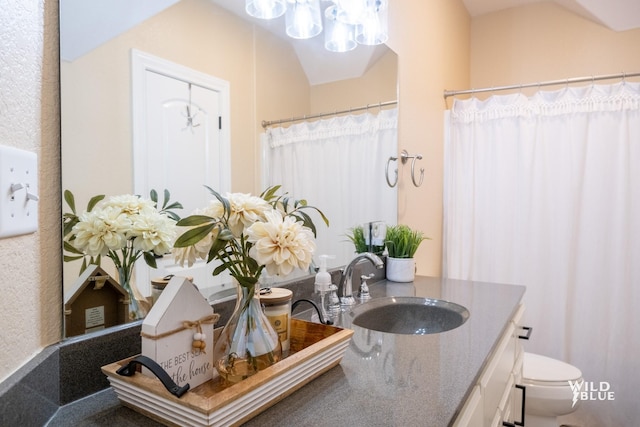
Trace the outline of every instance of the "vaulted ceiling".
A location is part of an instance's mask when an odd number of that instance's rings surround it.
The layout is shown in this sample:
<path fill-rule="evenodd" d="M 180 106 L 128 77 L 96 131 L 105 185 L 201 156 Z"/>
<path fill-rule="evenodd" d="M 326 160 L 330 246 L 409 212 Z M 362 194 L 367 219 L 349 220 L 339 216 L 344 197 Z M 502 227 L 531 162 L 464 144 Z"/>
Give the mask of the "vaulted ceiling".
<path fill-rule="evenodd" d="M 71 60 L 82 55 L 120 33 L 129 29 L 180 0 L 171 0 L 138 1 L 131 0 L 60 0 L 61 16 L 61 59 Z M 316 84 L 360 76 L 384 51 L 384 47 L 361 46 L 346 54 L 328 52 L 323 47 L 322 37 L 302 41 L 290 39 L 284 35 L 283 22 L 268 22 L 249 18 L 244 11 L 244 0 L 210 0 L 214 3 L 243 18 L 274 32 L 291 43 L 297 54 L 310 83 Z M 571 11 L 616 31 L 622 31 L 640 28 L 640 0 L 462 0 L 469 13 L 473 17 L 534 2 L 551 1 Z M 388 0 L 392 2 L 409 0 Z"/>
<path fill-rule="evenodd" d="M 601 24 L 615 31 L 623 31 L 640 28 L 640 1 L 636 0 L 462 0 L 469 13 L 472 17 L 509 8 L 520 6 L 525 4 L 538 2 L 551 1 L 565 8 L 586 18 Z"/>

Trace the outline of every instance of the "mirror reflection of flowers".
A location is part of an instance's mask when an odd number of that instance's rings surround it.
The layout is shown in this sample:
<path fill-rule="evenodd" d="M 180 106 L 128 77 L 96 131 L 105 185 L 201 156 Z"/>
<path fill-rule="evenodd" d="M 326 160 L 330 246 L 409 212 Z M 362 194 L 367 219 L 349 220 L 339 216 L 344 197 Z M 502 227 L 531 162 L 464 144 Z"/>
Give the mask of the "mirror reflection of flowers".
<path fill-rule="evenodd" d="M 179 202 L 170 203 L 170 194 L 168 190 L 164 190 L 164 199 L 162 205 L 158 207 L 158 194 L 154 189 L 150 193 L 150 199 L 128 194 L 113 196 L 105 200 L 105 195 L 94 196 L 89 202 L 86 210 L 78 215 L 76 211 L 75 198 L 69 190 L 65 190 L 64 199 L 72 212 L 63 214 L 64 238 L 64 250 L 69 253 L 64 255 L 64 261 L 68 262 L 82 259 L 80 274 L 91 264 L 100 265 L 103 256 L 112 260 L 118 273 L 120 283 L 130 294 L 129 317 L 134 320 L 143 317 L 148 307 L 139 307 L 140 300 L 146 302 L 131 280 L 134 264 L 141 256 L 150 267 L 157 268 L 156 257 L 169 253 L 177 233 L 176 223 L 180 218 L 173 210 L 183 208 Z"/>
<path fill-rule="evenodd" d="M 192 265 L 199 257 L 209 262 L 216 260 L 221 264 L 212 270 L 214 276 L 226 271 L 237 281 L 237 300 L 235 310 L 225 325 L 214 347 L 214 366 L 222 378 L 228 383 L 236 383 L 278 362 L 282 355 L 278 335 L 262 311 L 256 288 L 260 277 L 265 269 L 271 275 L 285 276 L 296 269 L 307 270 L 312 262 L 316 246 L 315 241 L 316 229 L 308 209 L 318 213 L 328 227 L 329 223 L 323 212 L 303 201 L 277 194 L 281 186 L 267 188 L 259 197 L 240 193 L 228 193 L 224 196 L 209 188 L 215 198 L 209 206 L 178 222 L 178 227 L 185 227 L 174 245 L 174 256 L 178 263 Z"/>

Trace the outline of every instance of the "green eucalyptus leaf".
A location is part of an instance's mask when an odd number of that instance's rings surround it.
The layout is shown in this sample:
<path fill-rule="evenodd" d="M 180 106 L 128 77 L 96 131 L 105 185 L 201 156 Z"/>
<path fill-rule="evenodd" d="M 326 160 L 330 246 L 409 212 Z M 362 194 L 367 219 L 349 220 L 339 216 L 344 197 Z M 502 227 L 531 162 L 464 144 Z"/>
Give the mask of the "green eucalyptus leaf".
<path fill-rule="evenodd" d="M 288 213 L 289 211 L 290 206 L 289 205 L 290 197 L 283 197 L 282 200 L 283 209 L 285 213 Z"/>
<path fill-rule="evenodd" d="M 96 205 L 98 203 L 104 199 L 105 197 L 105 195 L 98 195 L 91 198 L 87 206 L 87 211 L 90 212 Z"/>
<path fill-rule="evenodd" d="M 261 193 L 260 197 L 266 201 L 270 201 L 275 197 L 277 192 L 280 188 L 282 186 L 278 185 L 274 185 L 276 186 L 269 187 Z"/>
<path fill-rule="evenodd" d="M 205 224 L 205 225 L 193 228 L 187 231 L 178 238 L 174 244 L 174 247 L 186 247 L 191 246 L 200 241 L 204 238 L 212 231 L 215 226 L 215 223 Z"/>
<path fill-rule="evenodd" d="M 147 265 L 153 268 L 157 268 L 157 264 L 156 259 L 153 253 L 151 252 L 143 252 L 143 257 Z"/>
<path fill-rule="evenodd" d="M 216 276 L 223 272 L 228 268 L 225 264 L 221 264 L 220 266 L 216 267 L 213 271 L 212 275 L 215 276 Z"/>
<path fill-rule="evenodd" d="M 321 217 L 326 225 L 327 226 L 329 226 L 329 220 L 322 211 L 317 208 L 313 207 L 309 207 L 315 210 Z"/>
<path fill-rule="evenodd" d="M 156 190 L 154 189 L 153 188 L 150 192 L 150 198 L 157 206 L 158 199 L 158 195 Z"/>
<path fill-rule="evenodd" d="M 258 278 L 254 277 L 235 277 L 239 284 L 240 285 L 244 287 L 251 287 L 255 285 L 258 281 Z"/>
<path fill-rule="evenodd" d="M 216 239 L 213 243 L 210 249 L 208 254 L 208 258 L 207 262 L 210 262 L 215 259 L 218 254 L 224 249 L 228 242 L 224 241 L 225 240 Z"/>
<path fill-rule="evenodd" d="M 165 207 L 164 210 L 179 209 L 183 209 L 183 205 L 181 203 L 177 202 L 174 202 L 168 206 Z"/>
<path fill-rule="evenodd" d="M 224 217 L 227 218 L 229 217 L 231 210 L 230 203 L 227 199 L 223 197 L 217 192 L 210 187 L 205 185 L 205 189 L 206 187 L 223 206 L 224 210 Z"/>
<path fill-rule="evenodd" d="M 75 200 L 73 195 L 71 191 L 65 189 L 64 193 L 64 197 L 65 201 L 70 208 L 75 215 L 76 211 L 75 204 Z"/>
<path fill-rule="evenodd" d="M 164 189 L 164 198 L 163 202 L 162 209 L 166 209 L 165 208 L 170 199 L 170 193 L 168 189 Z"/>
<path fill-rule="evenodd" d="M 229 241 L 235 239 L 235 237 L 232 232 L 229 229 L 225 228 L 221 229 L 218 235 L 218 240 Z"/>
<path fill-rule="evenodd" d="M 176 214 L 173 212 L 168 211 L 164 213 L 168 216 L 168 217 L 177 222 L 180 221 L 180 217 Z"/>
<path fill-rule="evenodd" d="M 73 246 L 67 241 L 64 241 L 63 243 L 63 247 L 65 251 L 76 254 L 83 255 L 84 257 L 84 253 L 79 250 Z"/>
<path fill-rule="evenodd" d="M 63 231 L 63 236 L 68 236 L 71 232 L 74 226 L 79 222 L 79 217 L 75 217 L 71 219 L 71 220 L 64 224 Z"/>
<path fill-rule="evenodd" d="M 203 224 L 210 223 L 215 224 L 216 220 L 215 219 L 205 215 L 191 215 L 180 220 L 177 224 L 179 226 L 189 227 L 194 226 L 198 226 Z"/>
<path fill-rule="evenodd" d="M 315 237 L 316 235 L 316 228 L 314 223 L 310 216 L 304 212 L 300 211 L 296 211 L 295 215 L 294 216 L 300 220 L 302 221 L 303 225 L 309 228 L 313 233 Z"/>
<path fill-rule="evenodd" d="M 73 256 L 64 255 L 63 258 L 64 262 L 68 262 L 73 261 L 80 259 L 84 257 L 83 255 L 79 255 Z"/>

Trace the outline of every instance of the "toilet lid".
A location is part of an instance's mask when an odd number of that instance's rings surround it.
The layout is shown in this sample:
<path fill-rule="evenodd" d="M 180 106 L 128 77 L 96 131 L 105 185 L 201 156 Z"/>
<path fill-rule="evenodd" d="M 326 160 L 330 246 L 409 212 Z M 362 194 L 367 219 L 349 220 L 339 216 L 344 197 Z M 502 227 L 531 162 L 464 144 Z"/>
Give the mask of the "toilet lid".
<path fill-rule="evenodd" d="M 582 376 L 581 371 L 576 367 L 564 362 L 541 355 L 530 353 L 525 353 L 523 364 L 523 378 L 537 382 L 552 383 L 562 383 L 566 384 L 569 380 L 574 381 L 579 380 Z"/>

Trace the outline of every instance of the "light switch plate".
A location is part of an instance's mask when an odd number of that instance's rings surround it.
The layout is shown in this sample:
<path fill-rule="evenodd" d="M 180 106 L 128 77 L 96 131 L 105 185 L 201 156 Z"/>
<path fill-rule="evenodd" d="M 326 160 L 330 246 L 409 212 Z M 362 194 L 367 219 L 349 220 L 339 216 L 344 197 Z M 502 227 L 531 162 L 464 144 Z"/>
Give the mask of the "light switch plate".
<path fill-rule="evenodd" d="M 35 153 L 6 146 L 0 146 L 0 238 L 8 237 L 37 232 L 38 222 L 38 186 L 37 157 Z"/>

